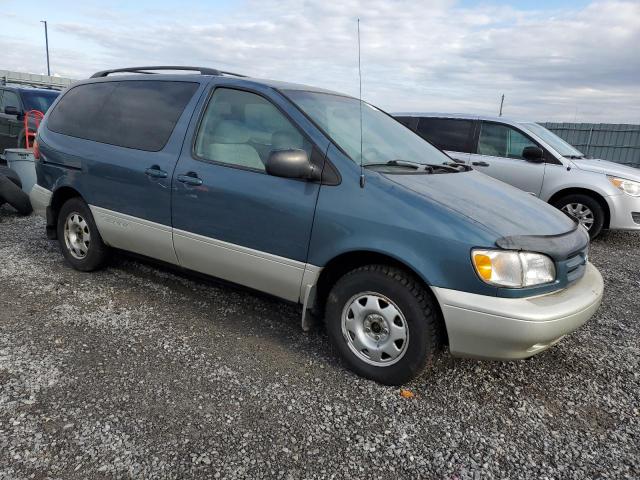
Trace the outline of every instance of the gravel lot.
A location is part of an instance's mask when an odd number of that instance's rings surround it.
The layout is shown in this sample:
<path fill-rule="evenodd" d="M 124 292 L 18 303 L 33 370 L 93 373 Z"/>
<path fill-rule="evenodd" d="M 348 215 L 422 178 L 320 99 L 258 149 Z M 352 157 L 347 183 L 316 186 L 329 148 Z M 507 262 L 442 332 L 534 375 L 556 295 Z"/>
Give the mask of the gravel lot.
<path fill-rule="evenodd" d="M 299 329 L 299 308 L 253 293 L 195 278 L 119 255 L 107 270 L 86 275 L 67 268 L 55 242 L 46 241 L 42 219 L 16 217 L 8 207 L 0 207 L 0 479 L 168 478 L 441 478 L 450 479 L 533 478 L 537 479 L 640 478 L 640 235 L 612 234 L 592 246 L 592 259 L 606 279 L 606 298 L 599 312 L 588 324 L 555 347 L 526 362 L 497 363 L 452 359 L 445 351 L 425 375 L 408 386 L 416 397 L 404 399 L 398 391 L 353 376 L 334 356 L 322 329 L 306 334 Z"/>

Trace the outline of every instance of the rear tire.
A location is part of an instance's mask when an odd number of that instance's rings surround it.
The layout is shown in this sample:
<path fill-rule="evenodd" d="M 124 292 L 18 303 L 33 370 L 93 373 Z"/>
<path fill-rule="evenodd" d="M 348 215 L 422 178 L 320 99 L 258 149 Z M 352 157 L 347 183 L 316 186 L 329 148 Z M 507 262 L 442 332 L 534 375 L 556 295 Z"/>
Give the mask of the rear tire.
<path fill-rule="evenodd" d="M 425 288 L 411 275 L 401 269 L 384 265 L 368 265 L 351 271 L 338 280 L 332 289 L 327 300 L 325 323 L 331 341 L 351 370 L 359 375 L 387 385 L 400 385 L 415 377 L 427 366 L 437 348 L 439 336 L 439 317 L 432 298 Z"/>
<path fill-rule="evenodd" d="M 61 208 L 57 220 L 57 236 L 63 256 L 74 269 L 85 272 L 94 271 L 105 265 L 110 251 L 104 243 L 98 230 L 91 212 L 87 204 L 79 197 L 75 197 L 66 201 Z"/>
<path fill-rule="evenodd" d="M 21 180 L 17 174 L 13 170 L 8 167 L 0 165 L 0 177 L 5 177 L 12 181 L 14 184 L 20 188 L 22 188 Z M 4 198 L 0 194 L 0 207 L 6 202 Z"/>
<path fill-rule="evenodd" d="M 576 219 L 587 228 L 591 239 L 598 237 L 602 231 L 605 219 L 605 212 L 601 204 L 594 197 L 584 194 L 571 194 L 560 198 L 553 202 L 553 206 L 559 209 L 568 215 Z"/>
<path fill-rule="evenodd" d="M 16 184 L 14 179 L 0 175 L 0 198 L 8 203 L 22 215 L 28 215 L 32 212 L 32 208 L 29 197 L 26 193 L 22 191 L 20 187 Z"/>
<path fill-rule="evenodd" d="M 1 166 L 0 164 L 0 176 L 4 176 L 8 178 L 15 184 L 20 188 L 22 188 L 22 184 L 20 178 L 15 171 L 10 168 L 6 166 Z"/>

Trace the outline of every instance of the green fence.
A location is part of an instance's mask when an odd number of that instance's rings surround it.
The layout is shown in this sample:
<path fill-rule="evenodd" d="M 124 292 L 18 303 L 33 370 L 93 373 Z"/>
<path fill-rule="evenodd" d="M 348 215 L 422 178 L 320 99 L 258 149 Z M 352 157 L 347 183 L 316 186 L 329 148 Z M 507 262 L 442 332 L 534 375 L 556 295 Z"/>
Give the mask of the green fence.
<path fill-rule="evenodd" d="M 590 157 L 603 159 L 634 166 L 640 168 L 640 125 L 626 124 L 601 124 L 579 123 L 540 123 Z"/>

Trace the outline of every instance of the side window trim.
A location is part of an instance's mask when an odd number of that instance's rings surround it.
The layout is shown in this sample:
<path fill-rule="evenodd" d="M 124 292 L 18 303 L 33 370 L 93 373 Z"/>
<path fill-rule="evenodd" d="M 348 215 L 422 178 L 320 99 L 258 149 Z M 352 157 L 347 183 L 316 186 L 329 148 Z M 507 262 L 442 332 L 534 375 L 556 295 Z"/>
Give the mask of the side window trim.
<path fill-rule="evenodd" d="M 327 162 L 326 152 L 321 150 L 315 143 L 286 112 L 282 108 L 261 92 L 251 88 L 241 87 L 235 85 L 213 84 L 205 100 L 199 113 L 197 122 L 191 138 L 191 155 L 194 160 L 206 163 L 267 175 L 266 171 L 250 167 L 237 164 L 222 162 L 202 157 L 197 154 L 196 147 L 197 139 L 206 113 L 216 91 L 220 89 L 235 90 L 250 93 L 259 96 L 279 111 L 287 120 L 311 146 L 311 159 L 316 156 L 313 152 L 318 151 L 322 156 L 322 161 L 325 166 Z"/>

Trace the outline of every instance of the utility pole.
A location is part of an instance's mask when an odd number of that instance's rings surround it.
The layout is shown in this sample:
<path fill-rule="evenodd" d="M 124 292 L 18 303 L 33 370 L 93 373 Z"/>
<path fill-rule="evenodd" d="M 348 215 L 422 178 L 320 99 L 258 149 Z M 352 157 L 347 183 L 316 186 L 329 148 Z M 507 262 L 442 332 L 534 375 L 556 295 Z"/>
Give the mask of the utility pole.
<path fill-rule="evenodd" d="M 500 118 L 502 116 L 504 100 L 505 96 L 506 95 L 502 94 L 501 99 L 499 113 Z"/>
<path fill-rule="evenodd" d="M 47 21 L 42 21 L 40 22 L 44 24 L 45 34 L 46 49 L 47 67 L 47 75 L 51 77 L 50 66 L 49 53 L 48 36 Z"/>

